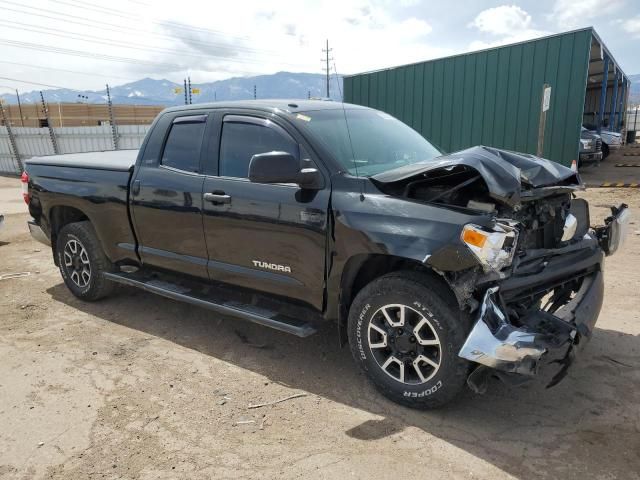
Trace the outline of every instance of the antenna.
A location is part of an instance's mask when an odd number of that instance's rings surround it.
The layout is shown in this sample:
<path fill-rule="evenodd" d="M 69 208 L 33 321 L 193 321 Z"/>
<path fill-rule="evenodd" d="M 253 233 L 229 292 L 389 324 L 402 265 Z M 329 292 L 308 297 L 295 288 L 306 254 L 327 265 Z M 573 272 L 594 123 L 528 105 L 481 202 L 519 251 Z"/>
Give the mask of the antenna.
<path fill-rule="evenodd" d="M 337 72 L 337 68 L 334 60 L 332 58 L 334 70 L 336 77 L 341 98 L 341 104 L 346 127 L 351 151 L 355 170 L 357 176 L 360 182 L 361 190 L 360 200 L 363 201 L 364 199 L 364 182 L 360 178 L 356 159 L 351 136 L 345 107 L 339 80 L 339 76 Z"/>

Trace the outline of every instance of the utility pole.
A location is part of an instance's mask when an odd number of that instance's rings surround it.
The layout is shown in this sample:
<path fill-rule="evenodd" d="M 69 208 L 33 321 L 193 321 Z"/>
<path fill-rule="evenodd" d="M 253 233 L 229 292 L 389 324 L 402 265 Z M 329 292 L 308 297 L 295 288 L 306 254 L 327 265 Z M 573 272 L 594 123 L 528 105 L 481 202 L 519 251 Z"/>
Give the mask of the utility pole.
<path fill-rule="evenodd" d="M 253 92 L 253 96 L 254 100 L 257 99 L 257 88 L 255 84 L 254 83 Z"/>
<path fill-rule="evenodd" d="M 48 109 L 47 109 L 42 91 L 40 91 L 41 100 L 43 111 L 48 129 L 54 153 L 55 154 L 59 154 L 59 151 L 54 131 L 48 116 Z"/>
<path fill-rule="evenodd" d="M 187 81 L 185 77 L 184 82 L 184 101 L 186 106 L 188 103 L 188 96 L 187 85 Z"/>
<path fill-rule="evenodd" d="M 312 91 L 308 90 L 308 99 L 311 99 L 311 92 Z"/>
<path fill-rule="evenodd" d="M 329 55 L 333 49 L 329 47 L 329 41 L 327 38 L 326 43 L 326 49 L 322 49 L 322 52 L 325 53 L 325 58 L 320 60 L 325 63 L 325 67 L 322 69 L 326 71 L 326 97 L 330 99 L 330 62 L 334 59 Z"/>
<path fill-rule="evenodd" d="M 21 126 L 24 127 L 24 118 L 22 113 L 20 97 L 17 89 L 15 89 L 17 100 L 19 111 L 21 123 Z"/>
<path fill-rule="evenodd" d="M 108 84 L 106 84 L 106 89 L 108 104 L 108 109 L 110 125 L 111 126 L 112 138 L 114 150 L 118 150 L 118 138 L 117 131 L 114 119 L 112 102 L 110 94 L 110 89 Z"/>
<path fill-rule="evenodd" d="M 191 104 L 192 104 L 192 92 L 190 76 L 186 78 L 188 78 L 188 103 Z"/>

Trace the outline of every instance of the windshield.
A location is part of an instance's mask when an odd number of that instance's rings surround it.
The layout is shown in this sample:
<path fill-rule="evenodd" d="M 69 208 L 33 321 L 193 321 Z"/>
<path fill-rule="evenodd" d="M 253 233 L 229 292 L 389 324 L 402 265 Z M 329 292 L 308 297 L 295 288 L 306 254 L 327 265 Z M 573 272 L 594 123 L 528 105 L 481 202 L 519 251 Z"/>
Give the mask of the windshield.
<path fill-rule="evenodd" d="M 298 113 L 295 118 L 309 130 L 314 138 L 322 143 L 347 172 L 357 176 L 370 176 L 396 168 L 420 162 L 427 162 L 440 155 L 440 151 L 414 130 L 388 114 L 370 109 L 333 109 Z"/>

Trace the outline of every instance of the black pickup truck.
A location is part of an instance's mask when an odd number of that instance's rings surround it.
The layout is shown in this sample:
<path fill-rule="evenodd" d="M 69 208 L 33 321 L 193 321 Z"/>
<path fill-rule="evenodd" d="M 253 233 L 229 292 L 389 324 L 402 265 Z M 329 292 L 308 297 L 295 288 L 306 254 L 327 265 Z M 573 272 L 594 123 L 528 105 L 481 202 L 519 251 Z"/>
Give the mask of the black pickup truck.
<path fill-rule="evenodd" d="M 465 385 L 482 392 L 490 376 L 517 383 L 546 369 L 553 384 L 561 379 L 578 350 L 592 334 L 603 300 L 603 258 L 619 249 L 630 216 L 625 204 L 613 209 L 604 226 L 590 227 L 588 204 L 572 194 L 583 186 L 576 172 L 542 158 L 480 146 L 446 155 L 413 130 L 383 111 L 332 102 L 285 100 L 201 104 L 167 109 L 157 117 L 138 152 L 122 151 L 43 157 L 28 160 L 23 178 L 32 236 L 50 246 L 67 288 L 80 299 L 96 300 L 110 293 L 115 283 L 125 284 L 303 337 L 313 334 L 320 322 L 335 321 L 341 344 L 349 343 L 355 360 L 384 395 L 411 407 L 434 407 L 450 401 Z"/>

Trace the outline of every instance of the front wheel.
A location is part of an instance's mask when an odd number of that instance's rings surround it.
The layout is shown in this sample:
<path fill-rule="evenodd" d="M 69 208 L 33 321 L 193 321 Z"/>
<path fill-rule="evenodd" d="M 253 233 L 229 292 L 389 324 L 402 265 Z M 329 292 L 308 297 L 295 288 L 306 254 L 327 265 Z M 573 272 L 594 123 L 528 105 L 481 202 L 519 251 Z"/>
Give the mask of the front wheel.
<path fill-rule="evenodd" d="M 606 143 L 602 143 L 602 151 L 603 157 L 602 155 L 602 160 L 606 159 L 609 155 L 610 152 L 609 147 Z"/>
<path fill-rule="evenodd" d="M 113 265 L 105 255 L 90 222 L 84 221 L 66 225 L 60 230 L 56 243 L 56 251 L 59 269 L 67 287 L 77 297 L 84 300 L 93 301 L 107 296 L 113 289 L 113 283 L 104 278 L 102 273 L 115 270 Z"/>
<path fill-rule="evenodd" d="M 440 406 L 452 400 L 464 386 L 468 375 L 469 363 L 457 355 L 469 330 L 469 318 L 458 307 L 447 288 L 440 283 L 439 279 L 413 272 L 400 272 L 386 275 L 372 282 L 359 292 L 350 308 L 349 319 L 349 341 L 354 358 L 377 388 L 386 396 L 395 402 L 414 408 L 432 408 Z"/>

